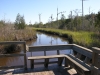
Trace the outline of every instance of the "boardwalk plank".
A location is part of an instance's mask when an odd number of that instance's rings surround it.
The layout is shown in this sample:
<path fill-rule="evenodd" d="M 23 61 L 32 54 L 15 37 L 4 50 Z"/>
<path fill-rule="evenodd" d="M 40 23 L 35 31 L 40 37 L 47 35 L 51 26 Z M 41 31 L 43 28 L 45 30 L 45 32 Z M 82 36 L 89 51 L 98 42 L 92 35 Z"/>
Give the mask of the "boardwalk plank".
<path fill-rule="evenodd" d="M 77 75 L 76 72 L 74 69 L 70 69 L 68 68 L 66 69 L 64 66 L 60 66 L 60 67 L 58 65 L 51 65 L 51 66 L 49 66 L 48 68 L 40 67 L 39 68 L 29 69 L 25 71 L 24 69 L 16 69 L 14 71 L 11 71 L 9 70 L 9 71 L 7 70 L 7 72 L 3 74 L 0 74 L 0 75 Z M 9 72 L 10 71 L 10 72 Z"/>

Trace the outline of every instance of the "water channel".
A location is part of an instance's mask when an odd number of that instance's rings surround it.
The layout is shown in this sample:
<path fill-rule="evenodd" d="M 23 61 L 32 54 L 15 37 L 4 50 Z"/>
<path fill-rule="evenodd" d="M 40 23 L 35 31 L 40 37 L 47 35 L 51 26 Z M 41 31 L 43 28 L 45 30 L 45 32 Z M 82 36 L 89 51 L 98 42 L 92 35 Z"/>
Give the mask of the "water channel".
<path fill-rule="evenodd" d="M 30 46 L 46 45 L 53 45 L 64 44 L 68 44 L 68 41 L 64 38 L 59 37 L 55 35 L 46 34 L 38 32 L 37 31 L 37 36 L 38 38 L 34 40 L 30 41 L 27 42 L 27 45 Z M 23 57 L 7 57 L 5 58 L 0 58 L 0 66 L 12 66 L 23 65 L 24 63 Z M 36 56 L 45 54 L 42 52 L 33 52 L 35 53 L 31 52 L 28 52 L 26 53 L 27 57 L 32 56 Z M 67 54 L 71 53 L 71 50 L 62 50 L 61 49 L 60 54 Z M 56 54 L 56 51 L 47 51 L 47 53 L 46 51 L 47 55 L 52 55 Z M 30 63 L 27 59 L 27 63 L 29 69 L 30 67 Z M 44 61 L 42 60 L 35 60 L 38 61 Z M 22 53 L 23 53 L 23 51 L 19 52 Z M 37 67 L 40 65 L 36 66 Z"/>

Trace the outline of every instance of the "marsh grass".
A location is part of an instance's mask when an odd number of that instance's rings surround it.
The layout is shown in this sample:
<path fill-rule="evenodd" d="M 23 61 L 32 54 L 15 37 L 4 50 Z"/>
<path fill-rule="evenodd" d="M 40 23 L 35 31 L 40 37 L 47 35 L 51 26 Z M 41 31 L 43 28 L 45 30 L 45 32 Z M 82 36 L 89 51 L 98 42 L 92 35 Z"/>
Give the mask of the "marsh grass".
<path fill-rule="evenodd" d="M 21 30 L 16 30 L 12 27 L 5 26 L 5 27 L 0 28 L 0 41 L 18 41 L 20 39 L 24 40 L 28 38 L 32 38 L 36 36 L 36 34 L 34 30 L 30 28 L 28 28 Z"/>
<path fill-rule="evenodd" d="M 28 28 L 28 26 L 26 29 L 20 30 L 15 30 L 14 27 L 10 26 L 6 25 L 8 26 L 4 26 L 0 28 L 0 42 L 3 41 L 27 41 L 31 39 L 36 39 L 35 36 L 36 38 L 36 33 L 32 28 Z M 20 51 L 19 47 L 20 49 L 19 45 L 12 44 L 10 45 L 0 45 L 0 54 L 12 53 Z"/>
<path fill-rule="evenodd" d="M 45 32 L 48 32 L 54 34 L 58 34 L 58 36 L 63 36 L 64 35 L 69 36 L 64 38 L 68 38 L 68 37 L 72 36 L 73 42 L 73 43 L 77 44 L 90 48 L 94 46 L 98 46 L 96 47 L 100 46 L 100 41 L 99 43 L 100 40 L 97 36 L 99 35 L 93 32 L 81 31 L 71 31 L 67 30 L 55 29 L 39 28 L 34 28 L 34 30 L 41 30 Z"/>

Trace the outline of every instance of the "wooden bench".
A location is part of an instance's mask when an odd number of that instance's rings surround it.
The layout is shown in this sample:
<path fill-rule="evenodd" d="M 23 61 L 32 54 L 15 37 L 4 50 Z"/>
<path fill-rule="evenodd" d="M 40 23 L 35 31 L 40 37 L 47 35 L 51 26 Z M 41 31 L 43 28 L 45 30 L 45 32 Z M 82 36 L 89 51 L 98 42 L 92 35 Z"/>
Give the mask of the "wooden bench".
<path fill-rule="evenodd" d="M 95 69 L 99 69 L 96 67 L 94 67 L 92 68 L 92 52 L 93 54 L 92 50 L 86 48 L 75 44 L 74 43 L 72 48 L 75 53 L 72 55 L 67 55 L 65 58 L 65 66 L 66 66 L 70 65 L 72 68 L 76 68 L 75 69 L 79 75 L 92 75 L 92 70 L 94 68 Z"/>
<path fill-rule="evenodd" d="M 31 62 L 31 68 L 34 68 L 34 64 L 44 64 L 45 67 L 48 67 L 48 64 L 53 63 L 58 63 L 59 66 L 61 66 L 63 60 L 65 57 L 65 67 L 69 66 L 68 65 L 76 70 L 79 75 L 93 75 L 91 74 L 92 68 L 91 67 L 92 63 L 91 62 L 92 58 L 92 54 L 93 52 L 89 49 L 83 47 L 75 44 L 71 44 L 73 45 L 68 45 L 58 46 L 60 45 L 56 46 L 45 46 L 41 47 L 43 46 L 37 47 L 29 47 L 30 52 L 31 51 L 35 51 L 33 52 L 38 51 L 44 51 L 44 56 L 40 56 L 28 57 L 28 60 L 32 61 Z M 59 50 L 60 49 L 73 49 L 73 51 L 77 52 L 72 55 L 68 55 L 70 54 L 66 55 L 60 55 Z M 52 51 L 55 50 L 57 51 L 57 55 L 54 55 L 46 56 L 46 51 Z M 48 60 L 54 58 L 58 58 L 58 61 L 56 61 L 48 62 L 50 61 Z M 43 59 L 46 61 L 42 62 L 34 62 L 34 60 L 40 60 L 38 59 Z"/>
<path fill-rule="evenodd" d="M 30 46 L 29 48 L 29 52 L 40 52 L 38 51 L 42 52 L 40 51 L 44 52 L 44 56 L 36 56 L 28 57 L 28 60 L 30 60 L 30 65 L 33 70 L 35 64 L 44 64 L 45 67 L 48 67 L 48 64 L 57 63 L 58 63 L 59 66 L 61 66 L 65 55 L 60 55 L 60 50 L 71 49 L 72 49 L 72 45 L 70 44 L 68 45 L 57 45 L 43 46 L 33 46 L 35 47 L 31 46 L 33 47 Z M 46 51 L 55 51 L 58 53 L 55 55 L 49 55 L 49 57 L 46 53 Z M 42 62 L 34 62 L 34 60 L 41 60 L 39 59 L 43 59 L 46 61 Z M 57 61 L 53 60 L 54 61 L 49 61 L 49 59 L 54 59 L 55 58 L 59 59 Z"/>
<path fill-rule="evenodd" d="M 65 66 L 67 67 L 69 65 L 74 68 L 75 68 L 75 69 L 77 72 L 78 73 L 81 75 L 83 74 L 84 75 L 90 75 L 91 72 L 90 71 L 89 66 L 87 66 L 83 64 L 82 63 L 82 62 L 77 59 L 77 60 L 73 57 L 70 55 L 52 55 L 48 56 L 40 56 L 28 57 L 28 61 L 29 59 L 30 61 L 31 66 L 30 64 L 32 70 L 34 67 L 34 65 L 39 64 L 44 64 L 44 65 L 47 69 L 48 65 L 48 64 L 57 63 L 58 63 L 59 66 L 63 65 L 62 64 L 63 59 L 65 58 Z M 41 59 L 45 59 L 45 61 L 43 62 L 34 62 L 34 60 L 40 60 Z M 54 58 L 58 58 L 58 61 L 51 61 L 50 63 L 49 59 L 53 59 Z"/>
<path fill-rule="evenodd" d="M 40 56 L 28 57 L 28 61 L 29 59 L 30 61 L 31 66 L 30 64 L 31 68 L 32 69 L 33 69 L 35 64 L 44 64 L 45 67 L 48 67 L 48 64 L 57 63 L 58 63 L 58 64 L 60 67 L 62 63 L 64 58 L 64 55 L 51 55 L 49 56 Z M 40 60 L 41 59 L 45 59 L 45 61 L 43 62 L 34 62 L 34 60 Z M 58 58 L 58 61 L 49 61 L 49 59 L 55 59 L 53 58 Z"/>
<path fill-rule="evenodd" d="M 70 67 L 74 68 L 77 72 L 79 75 L 91 75 L 91 70 L 90 72 L 89 66 L 87 66 L 79 60 L 77 59 L 76 59 L 70 55 L 65 55 L 65 67 L 68 67 L 70 64 Z"/>

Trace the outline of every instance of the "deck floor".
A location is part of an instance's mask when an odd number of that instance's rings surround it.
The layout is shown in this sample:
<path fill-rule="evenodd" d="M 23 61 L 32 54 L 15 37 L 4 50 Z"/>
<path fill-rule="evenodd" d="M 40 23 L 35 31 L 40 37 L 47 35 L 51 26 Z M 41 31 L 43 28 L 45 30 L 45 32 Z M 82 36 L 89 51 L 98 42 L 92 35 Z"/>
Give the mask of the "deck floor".
<path fill-rule="evenodd" d="M 24 70 L 22 69 L 16 69 L 2 70 L 0 71 L 0 75 L 77 75 L 76 71 L 75 70 L 68 67 L 66 67 L 66 68 L 62 66 L 60 67 L 56 65 L 52 65 L 52 66 L 47 67 L 49 68 L 40 67 L 33 69 Z"/>

